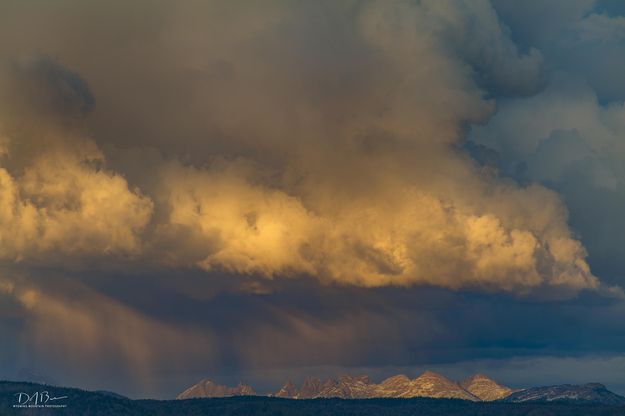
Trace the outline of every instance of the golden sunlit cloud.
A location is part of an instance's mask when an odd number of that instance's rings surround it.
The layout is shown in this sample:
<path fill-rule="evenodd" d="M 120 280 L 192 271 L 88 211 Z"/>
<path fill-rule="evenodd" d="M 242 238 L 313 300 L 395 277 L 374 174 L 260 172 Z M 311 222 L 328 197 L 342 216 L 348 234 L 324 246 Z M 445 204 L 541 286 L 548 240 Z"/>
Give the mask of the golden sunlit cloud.
<path fill-rule="evenodd" d="M 148 266 L 185 267 L 275 278 L 309 275 L 327 283 L 370 287 L 385 286 L 431 285 L 454 289 L 470 287 L 525 293 L 539 287 L 556 287 L 568 292 L 601 287 L 585 260 L 586 250 L 568 229 L 566 209 L 557 194 L 539 185 L 521 186 L 481 167 L 457 149 L 465 123 L 487 121 L 494 109 L 494 102 L 485 98 L 466 62 L 494 76 L 490 81 L 529 93 L 538 84 L 542 58 L 535 49 L 521 54 L 503 29 L 488 2 L 466 2 L 460 14 L 454 2 L 428 1 L 417 3 L 364 3 L 362 7 L 330 6 L 343 23 L 326 29 L 338 42 L 311 54 L 331 67 L 311 71 L 312 62 L 302 62 L 302 43 L 315 40 L 280 36 L 283 32 L 307 30 L 289 24 L 307 11 L 295 6 L 260 8 L 258 17 L 219 2 L 199 7 L 208 16 L 225 14 L 237 25 L 196 25 L 183 4 L 167 24 L 161 47 L 179 54 L 174 74 L 210 68 L 211 77 L 199 79 L 185 99 L 211 126 L 212 135 L 200 129 L 195 135 L 201 162 L 185 162 L 172 137 L 152 159 L 143 137 L 125 146 L 103 146 L 90 135 L 87 115 L 95 103 L 87 84 L 76 74 L 45 57 L 31 57 L 5 67 L 2 84 L 10 87 L 2 98 L 0 120 L 0 256 L 6 260 L 28 263 L 32 261 L 72 264 L 71 258 L 104 258 Z M 107 103 L 110 98 L 97 82 L 107 75 L 87 65 L 83 68 Z M 468 21 L 480 22 L 476 43 L 457 36 L 467 31 Z M 259 49 L 276 59 L 265 61 L 250 52 Z M 185 89 L 183 76 L 164 86 Z M 152 109 L 147 102 L 135 115 L 140 119 Z M 217 38 L 208 35 L 218 29 L 230 35 Z M 183 117 L 173 109 L 168 119 Z M 248 32 L 233 31 L 232 27 L 248 27 Z M 155 122 L 152 113 L 145 123 Z"/>

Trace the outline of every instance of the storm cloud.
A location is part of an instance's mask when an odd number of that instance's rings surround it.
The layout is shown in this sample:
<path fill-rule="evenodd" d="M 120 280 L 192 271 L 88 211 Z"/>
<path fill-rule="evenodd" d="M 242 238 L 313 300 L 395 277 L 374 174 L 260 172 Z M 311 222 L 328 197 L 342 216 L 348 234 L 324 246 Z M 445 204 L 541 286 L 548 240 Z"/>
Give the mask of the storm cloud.
<path fill-rule="evenodd" d="M 489 1 L 209 2 L 85 2 L 66 0 L 57 3 L 4 1 L 0 5 L 0 300 L 9 317 L 2 327 L 15 340 L 6 350 L 24 362 L 30 356 L 52 357 L 63 363 L 51 370 L 70 382 L 98 384 L 79 369 L 102 369 L 93 358 L 125 367 L 109 376 L 137 394 L 167 389 L 154 380 L 170 371 L 186 383 L 194 366 L 216 371 L 317 366 L 420 365 L 532 355 L 583 354 L 584 344 L 567 351 L 565 342 L 541 343 L 542 323 L 517 321 L 535 301 L 556 326 L 556 306 L 595 302 L 615 314 L 622 314 L 620 246 L 622 169 L 623 94 L 617 70 L 623 46 L 623 18 L 610 2 L 527 2 Z M 500 314 L 510 322 L 484 322 L 466 331 L 451 316 L 477 308 L 474 317 Z M 526 342 L 541 346 L 525 348 L 507 327 L 527 324 Z M 160 362 L 182 348 L 177 370 Z M 510 302 L 512 310 L 482 310 L 489 303 Z M 497 346 L 497 352 L 471 344 L 478 338 Z M 75 352 L 73 362 L 61 358 L 68 348 Z M 553 336 L 572 341 L 564 329 Z M 435 345 L 450 344 L 437 356 Z M 425 293 L 436 293 L 428 307 Z"/>
<path fill-rule="evenodd" d="M 12 170 L 5 170 L 5 226 L 9 234 L 24 236 L 17 246 L 5 240 L 5 257 L 17 259 L 48 255 L 58 258 L 58 251 L 134 255 L 142 261 L 165 258 L 168 265 L 276 277 L 306 274 L 327 281 L 365 286 L 427 284 L 449 287 L 480 286 L 501 290 L 525 290 L 544 285 L 576 290 L 601 286 L 585 262 L 585 249 L 571 234 L 566 223 L 566 210 L 557 195 L 539 186 L 521 187 L 483 172 L 452 146 L 461 140 L 464 123 L 485 121 L 492 114 L 494 102 L 485 98 L 487 85 L 526 94 L 539 86 L 542 60 L 539 51 L 519 52 L 487 2 L 435 2 L 383 4 L 360 2 L 342 5 L 258 5 L 184 4 L 165 14 L 171 19 L 161 24 L 153 53 L 120 55 L 115 66 L 142 65 L 144 82 L 158 91 L 139 91 L 128 98 L 140 101 L 137 128 L 149 123 L 159 130 L 159 120 L 199 119 L 189 132 L 165 125 L 168 134 L 152 138 L 146 131 L 129 136 L 123 144 L 105 141 L 96 127 L 101 123 L 116 124 L 119 111 L 109 107 L 127 98 L 108 73 L 109 65 L 82 69 L 85 79 L 95 78 L 93 89 L 99 101 L 101 76 L 112 82 L 94 122 L 79 120 L 94 105 L 85 80 L 46 57 L 13 63 L 5 81 L 9 86 L 5 107 L 17 100 L 23 103 L 3 118 L 5 159 L 21 159 Z M 136 157 L 148 145 L 162 158 L 126 174 L 124 163 L 143 164 Z M 108 167 L 107 157 L 123 159 L 124 148 L 136 154 Z M 120 11 L 109 4 L 102 12 L 116 18 Z M 195 160 L 185 161 L 180 155 L 193 150 Z M 105 53 L 114 46 L 94 44 Z M 135 116 L 135 109 L 127 110 L 126 118 Z M 47 52 L 61 57 L 65 50 Z M 107 156 L 106 145 L 116 146 Z M 540 205 L 544 215 L 534 215 Z"/>

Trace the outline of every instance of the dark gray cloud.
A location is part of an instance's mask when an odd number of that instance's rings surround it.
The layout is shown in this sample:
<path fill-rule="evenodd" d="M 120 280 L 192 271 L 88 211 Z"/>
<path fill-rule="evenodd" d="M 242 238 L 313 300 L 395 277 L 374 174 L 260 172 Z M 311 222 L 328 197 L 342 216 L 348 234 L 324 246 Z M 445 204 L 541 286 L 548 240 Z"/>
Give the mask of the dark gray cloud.
<path fill-rule="evenodd" d="M 473 371 L 491 372 L 506 382 L 519 387 L 535 384 L 599 380 L 623 391 L 619 376 L 622 371 L 622 363 L 611 368 L 601 363 L 623 361 L 622 321 L 614 318 L 625 313 L 621 302 L 594 295 L 564 301 L 542 300 L 425 288 L 402 289 L 394 288 L 367 289 L 324 286 L 305 278 L 273 283 L 271 289 L 262 293 L 246 290 L 230 276 L 212 276 L 211 284 L 206 284 L 206 276 L 197 273 L 91 276 L 85 283 L 118 309 L 133 309 L 132 319 L 141 316 L 141 323 L 131 327 L 135 332 L 126 342 L 139 342 L 147 335 L 139 331 L 146 325 L 149 330 L 158 330 L 159 348 L 151 352 L 157 359 L 150 363 L 150 383 L 137 385 L 135 368 L 116 352 L 116 335 L 103 325 L 97 362 L 83 364 L 88 372 L 82 373 L 71 366 L 73 360 L 54 348 L 54 342 L 42 351 L 34 346 L 4 354 L 11 369 L 36 365 L 67 381 L 100 388 L 114 382 L 118 388 L 135 395 L 154 394 L 170 397 L 186 385 L 208 376 L 223 382 L 237 383 L 241 378 L 255 383 L 260 390 L 272 390 L 288 378 L 300 380 L 307 375 L 327 376 L 334 372 L 370 373 L 372 377 L 381 378 L 399 372 L 414 374 L 425 368 L 439 369 L 451 377 L 461 378 Z M 71 293 L 64 284 L 63 294 L 45 291 L 68 301 L 86 290 L 78 288 Z M 168 346 L 163 328 L 175 328 L 184 334 L 171 334 L 176 343 Z M 11 332 L 26 341 L 33 336 L 24 327 L 21 333 L 14 328 Z M 86 280 L 83 276 L 64 275 L 63 279 Z M 93 314 L 104 307 L 95 304 Z"/>
<path fill-rule="evenodd" d="M 610 1 L 576 0 L 565 2 L 557 0 L 517 2 L 508 0 L 494 0 L 493 5 L 504 22 L 511 30 L 511 37 L 526 48 L 535 47 L 540 51 L 545 61 L 546 67 L 553 71 L 563 70 L 584 77 L 593 88 L 601 101 L 622 101 L 625 97 L 625 83 L 620 75 L 625 69 L 625 59 L 622 52 L 624 43 L 622 3 Z"/>

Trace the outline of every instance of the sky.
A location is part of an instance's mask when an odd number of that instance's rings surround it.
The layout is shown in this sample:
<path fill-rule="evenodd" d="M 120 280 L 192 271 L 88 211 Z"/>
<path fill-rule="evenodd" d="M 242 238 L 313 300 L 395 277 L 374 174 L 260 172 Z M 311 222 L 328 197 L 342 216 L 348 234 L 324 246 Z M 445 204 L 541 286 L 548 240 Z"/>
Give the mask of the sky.
<path fill-rule="evenodd" d="M 513 387 L 598 381 L 625 395 L 625 131 L 625 6 L 618 0 L 449 0 L 244 1 L 152 0 L 88 2 L 77 0 L 0 0 L 0 379 L 37 379 L 80 388 L 111 390 L 134 397 L 170 398 L 204 377 L 226 385 L 246 381 L 262 392 L 276 390 L 288 379 L 298 382 L 309 376 L 367 373 L 376 381 L 401 372 L 413 378 L 427 368 L 457 380 L 479 371 Z"/>

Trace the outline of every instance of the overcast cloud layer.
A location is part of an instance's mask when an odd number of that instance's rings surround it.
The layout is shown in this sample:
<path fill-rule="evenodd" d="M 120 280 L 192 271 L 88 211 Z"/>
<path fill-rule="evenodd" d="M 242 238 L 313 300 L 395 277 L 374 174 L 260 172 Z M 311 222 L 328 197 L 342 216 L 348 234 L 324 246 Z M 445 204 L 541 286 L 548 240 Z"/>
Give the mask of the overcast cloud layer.
<path fill-rule="evenodd" d="M 581 366 L 620 358 L 619 327 L 594 323 L 622 316 L 625 185 L 625 108 L 624 9 L 611 1 L 458 1 L 242 2 L 166 1 L 56 2 L 0 1 L 0 264 L 0 329 L 6 334 L 0 371 L 6 378 L 32 367 L 61 382 L 139 394 L 170 395 L 201 377 L 235 378 L 243 374 L 259 379 L 269 371 L 295 377 L 306 368 L 365 368 L 442 366 L 457 374 L 469 361 L 497 359 L 503 369 L 524 362 L 524 371 L 543 360 L 579 360 Z M 512 373 L 498 372 L 514 384 Z"/>

